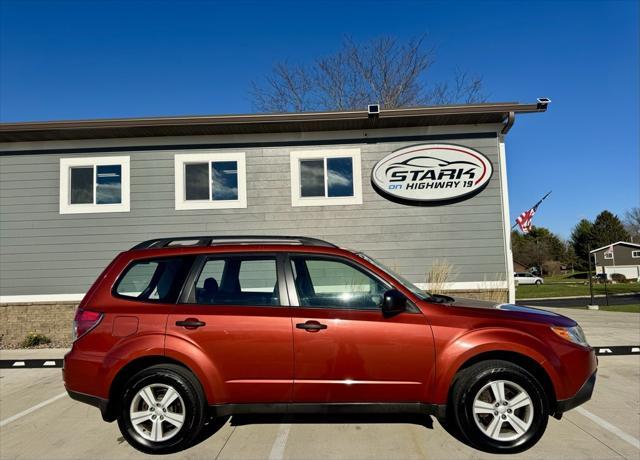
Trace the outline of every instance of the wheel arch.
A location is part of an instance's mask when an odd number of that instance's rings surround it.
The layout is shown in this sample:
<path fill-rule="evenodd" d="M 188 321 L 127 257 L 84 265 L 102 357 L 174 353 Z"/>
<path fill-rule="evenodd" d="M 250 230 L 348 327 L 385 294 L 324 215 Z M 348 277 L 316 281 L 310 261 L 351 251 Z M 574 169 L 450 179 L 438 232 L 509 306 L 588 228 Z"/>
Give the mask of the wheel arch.
<path fill-rule="evenodd" d="M 474 355 L 465 361 L 457 369 L 448 391 L 447 403 L 451 403 L 451 398 L 454 385 L 461 372 L 479 362 L 490 360 L 503 360 L 517 365 L 523 368 L 534 376 L 541 384 L 547 396 L 551 414 L 555 414 L 557 405 L 557 398 L 555 388 L 550 376 L 544 367 L 535 360 L 528 356 L 521 353 L 507 350 L 492 350 Z"/>
<path fill-rule="evenodd" d="M 563 380 L 565 376 L 561 360 L 549 345 L 530 333 L 510 328 L 498 328 L 492 327 L 473 330 L 444 345 L 437 354 L 436 365 L 436 377 L 431 398 L 434 403 L 447 404 L 450 390 L 460 370 L 482 360 L 498 357 L 518 364 L 525 368 L 530 367 L 536 371 L 536 377 L 547 386 L 543 389 L 548 390 L 550 406 L 554 405 L 559 395 L 563 394 L 564 387 Z"/>
<path fill-rule="evenodd" d="M 137 373 L 149 367 L 160 364 L 170 364 L 179 366 L 193 375 L 195 379 L 200 385 L 203 392 L 202 383 L 196 374 L 189 366 L 179 361 L 166 356 L 158 355 L 147 355 L 135 359 L 129 362 L 120 369 L 118 371 L 113 379 L 109 389 L 109 398 L 105 409 L 102 414 L 105 421 L 111 422 L 117 419 L 118 414 L 120 410 L 121 396 L 126 383 Z"/>

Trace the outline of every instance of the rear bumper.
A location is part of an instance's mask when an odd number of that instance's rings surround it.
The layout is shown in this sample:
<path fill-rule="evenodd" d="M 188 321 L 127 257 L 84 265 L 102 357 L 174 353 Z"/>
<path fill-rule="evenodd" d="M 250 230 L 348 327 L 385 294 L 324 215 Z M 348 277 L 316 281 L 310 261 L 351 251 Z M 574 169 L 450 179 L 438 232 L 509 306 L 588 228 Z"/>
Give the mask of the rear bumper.
<path fill-rule="evenodd" d="M 111 422 L 115 420 L 116 416 L 111 412 L 109 404 L 109 400 L 86 394 L 74 391 L 67 389 L 67 392 L 71 399 L 99 408 L 102 416 L 103 420 L 107 422 Z"/>
<path fill-rule="evenodd" d="M 564 413 L 590 400 L 594 389 L 597 372 L 594 372 L 573 397 L 563 400 L 559 400 L 557 403 L 555 416 L 560 417 Z"/>

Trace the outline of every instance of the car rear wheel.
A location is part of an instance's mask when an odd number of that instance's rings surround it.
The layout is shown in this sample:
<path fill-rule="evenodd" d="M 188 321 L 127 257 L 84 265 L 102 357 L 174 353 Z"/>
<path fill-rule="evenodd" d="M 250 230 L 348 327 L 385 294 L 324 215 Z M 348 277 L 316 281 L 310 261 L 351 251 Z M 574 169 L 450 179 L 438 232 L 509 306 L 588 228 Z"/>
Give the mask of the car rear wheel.
<path fill-rule="evenodd" d="M 118 423 L 123 436 L 135 449 L 152 454 L 163 454 L 186 449 L 199 433 L 204 423 L 205 409 L 205 399 L 199 382 L 189 371 L 177 365 L 165 364 L 150 367 L 134 375 L 127 384 L 124 391 Z"/>
<path fill-rule="evenodd" d="M 534 445 L 545 431 L 549 414 L 549 404 L 543 388 L 534 376 L 523 368 L 507 361 L 492 360 L 478 363 L 462 371 L 456 380 L 452 394 L 453 414 L 457 427 L 472 445 L 482 450 L 498 453 L 514 453 L 523 451 Z"/>

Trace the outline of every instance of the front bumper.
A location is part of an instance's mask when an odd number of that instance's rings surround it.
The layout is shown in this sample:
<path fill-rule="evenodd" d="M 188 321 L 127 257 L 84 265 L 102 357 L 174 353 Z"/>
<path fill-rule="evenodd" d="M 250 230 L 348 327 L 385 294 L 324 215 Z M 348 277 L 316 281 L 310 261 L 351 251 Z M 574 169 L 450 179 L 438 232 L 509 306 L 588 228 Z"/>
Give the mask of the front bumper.
<path fill-rule="evenodd" d="M 566 412 L 590 400 L 594 389 L 597 372 L 594 372 L 587 380 L 573 397 L 563 400 L 557 401 L 555 416 L 556 418 L 560 418 L 564 412 Z"/>

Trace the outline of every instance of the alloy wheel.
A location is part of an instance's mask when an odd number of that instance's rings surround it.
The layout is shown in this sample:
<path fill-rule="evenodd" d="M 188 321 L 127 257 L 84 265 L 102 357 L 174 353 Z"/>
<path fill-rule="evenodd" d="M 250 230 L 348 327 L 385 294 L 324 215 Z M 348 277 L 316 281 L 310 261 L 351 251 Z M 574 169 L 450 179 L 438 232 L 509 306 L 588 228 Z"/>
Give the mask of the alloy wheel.
<path fill-rule="evenodd" d="M 146 440 L 154 442 L 160 442 L 169 440 L 177 434 L 183 426 L 186 413 L 184 401 L 176 389 L 169 385 L 163 384 L 152 384 L 144 387 L 138 391 L 132 400 L 129 412 L 130 421 L 135 431 Z"/>
<path fill-rule="evenodd" d="M 534 407 L 530 396 L 519 384 L 506 380 L 498 380 L 487 383 L 479 390 L 473 401 L 473 417 L 477 426 L 485 435 L 494 440 L 501 441 L 513 441 L 524 435 L 531 427 L 534 415 Z"/>

